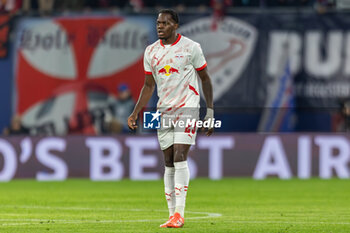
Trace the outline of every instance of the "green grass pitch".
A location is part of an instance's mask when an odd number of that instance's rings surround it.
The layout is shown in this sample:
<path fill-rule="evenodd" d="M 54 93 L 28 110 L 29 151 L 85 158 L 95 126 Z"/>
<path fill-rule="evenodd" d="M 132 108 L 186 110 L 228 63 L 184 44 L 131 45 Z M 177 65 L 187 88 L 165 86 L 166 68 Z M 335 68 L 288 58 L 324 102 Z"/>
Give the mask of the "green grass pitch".
<path fill-rule="evenodd" d="M 301 232 L 310 233 L 342 233 L 350 232 L 350 181 L 337 179 L 325 180 L 316 179 L 306 180 L 281 180 L 272 178 L 266 180 L 258 181 L 247 178 L 236 178 L 213 181 L 205 179 L 198 179 L 192 180 L 189 187 L 184 228 L 180 229 L 160 229 L 159 225 L 167 219 L 167 210 L 162 181 L 134 181 L 124 180 L 117 182 L 94 182 L 87 180 L 70 180 L 62 182 L 39 182 L 31 180 L 16 180 L 6 183 L 0 183 L 0 232 L 36 232 L 96 232 L 100 233 L 109 232 L 217 232 L 233 232 L 252 233 L 256 232 L 277 233 Z"/>

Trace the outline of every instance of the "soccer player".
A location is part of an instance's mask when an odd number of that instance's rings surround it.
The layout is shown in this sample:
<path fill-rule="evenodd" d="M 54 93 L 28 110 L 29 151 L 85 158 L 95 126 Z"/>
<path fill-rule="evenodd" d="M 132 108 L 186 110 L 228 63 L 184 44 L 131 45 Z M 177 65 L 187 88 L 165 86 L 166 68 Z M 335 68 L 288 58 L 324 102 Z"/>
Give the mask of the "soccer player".
<path fill-rule="evenodd" d="M 179 110 L 188 109 L 199 109 L 200 103 L 198 75 L 202 83 L 202 88 L 206 102 L 207 108 L 207 112 L 204 120 L 214 120 L 212 85 L 207 70 L 207 64 L 202 51 L 200 45 L 186 37 L 175 32 L 179 26 L 179 21 L 177 13 L 170 9 L 164 9 L 159 12 L 156 25 L 159 40 L 147 47 L 144 54 L 145 82 L 134 110 L 128 119 L 128 127 L 133 130 L 137 128 L 136 121 L 139 113 L 152 96 L 156 84 L 159 100 L 157 104 L 157 109 L 162 109 L 161 113 L 174 114 L 178 116 L 175 120 L 176 122 L 184 112 L 179 113 Z M 169 210 L 169 220 L 159 227 L 165 227 L 178 228 L 184 226 L 184 213 L 186 197 L 190 176 L 187 161 L 187 155 L 191 145 L 195 144 L 196 132 L 196 126 L 187 125 L 181 129 L 177 127 L 157 129 L 158 138 L 161 149 L 164 155 L 165 165 L 164 181 L 165 189 L 165 195 Z M 209 137 L 213 132 L 213 128 L 208 128 L 206 134 Z M 198 115 L 194 113 L 193 117 L 198 119 Z"/>

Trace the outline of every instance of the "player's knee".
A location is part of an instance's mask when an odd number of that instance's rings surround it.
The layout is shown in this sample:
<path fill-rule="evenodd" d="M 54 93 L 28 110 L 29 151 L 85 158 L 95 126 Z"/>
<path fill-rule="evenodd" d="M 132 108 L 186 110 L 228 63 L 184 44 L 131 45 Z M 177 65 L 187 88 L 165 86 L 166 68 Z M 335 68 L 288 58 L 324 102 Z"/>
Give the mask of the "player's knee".
<path fill-rule="evenodd" d="M 179 162 L 186 161 L 187 155 L 186 157 L 186 152 L 184 150 L 178 149 L 179 150 L 175 150 L 174 153 L 174 162 Z"/>
<path fill-rule="evenodd" d="M 165 156 L 165 166 L 170 167 L 174 167 L 174 162 L 173 158 L 169 156 Z"/>
<path fill-rule="evenodd" d="M 172 162 L 165 162 L 165 166 L 168 167 L 174 167 L 174 163 Z"/>

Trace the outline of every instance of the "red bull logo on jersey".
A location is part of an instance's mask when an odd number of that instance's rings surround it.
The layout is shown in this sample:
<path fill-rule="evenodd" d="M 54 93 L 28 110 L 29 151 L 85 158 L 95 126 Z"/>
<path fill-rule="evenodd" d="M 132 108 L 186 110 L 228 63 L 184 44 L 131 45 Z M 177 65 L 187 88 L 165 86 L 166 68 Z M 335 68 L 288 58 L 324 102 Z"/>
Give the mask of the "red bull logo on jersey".
<path fill-rule="evenodd" d="M 168 65 L 165 66 L 158 71 L 158 74 L 163 74 L 167 76 L 169 76 L 174 73 L 179 73 L 178 69 L 172 67 Z"/>

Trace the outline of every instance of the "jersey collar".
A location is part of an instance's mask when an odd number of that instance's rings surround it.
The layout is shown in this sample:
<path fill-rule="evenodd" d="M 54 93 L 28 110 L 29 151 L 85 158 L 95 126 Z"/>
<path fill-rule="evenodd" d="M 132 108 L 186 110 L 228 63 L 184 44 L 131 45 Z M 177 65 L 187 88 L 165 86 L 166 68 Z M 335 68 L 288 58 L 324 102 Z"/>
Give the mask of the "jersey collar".
<path fill-rule="evenodd" d="M 172 44 L 170 45 L 172 46 L 176 44 L 180 41 L 181 37 L 182 37 L 181 34 L 177 34 L 178 36 L 175 42 Z M 161 39 L 160 38 L 160 43 L 162 47 L 165 47 L 164 44 L 163 44 Z"/>

